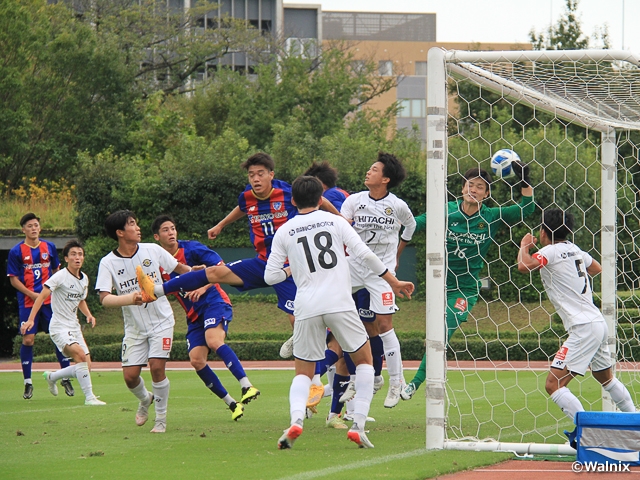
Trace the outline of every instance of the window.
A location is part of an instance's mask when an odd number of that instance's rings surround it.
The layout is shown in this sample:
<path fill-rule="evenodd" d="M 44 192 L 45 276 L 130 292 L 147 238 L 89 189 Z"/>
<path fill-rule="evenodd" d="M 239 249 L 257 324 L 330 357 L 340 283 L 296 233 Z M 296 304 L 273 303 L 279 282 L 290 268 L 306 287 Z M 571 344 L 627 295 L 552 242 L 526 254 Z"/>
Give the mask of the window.
<path fill-rule="evenodd" d="M 366 63 L 365 61 L 361 60 L 353 60 L 355 61 L 351 61 L 351 68 L 355 74 L 362 74 L 366 73 L 367 68 Z"/>
<path fill-rule="evenodd" d="M 398 117 L 405 118 L 426 118 L 426 99 L 403 99 L 399 101 L 399 108 Z"/>
<path fill-rule="evenodd" d="M 393 74 L 393 62 L 389 60 L 378 61 L 378 65 L 379 75 L 382 76 L 392 76 Z"/>
<path fill-rule="evenodd" d="M 418 76 L 427 76 L 427 62 L 417 62 L 419 61 L 415 62 L 415 75 Z"/>

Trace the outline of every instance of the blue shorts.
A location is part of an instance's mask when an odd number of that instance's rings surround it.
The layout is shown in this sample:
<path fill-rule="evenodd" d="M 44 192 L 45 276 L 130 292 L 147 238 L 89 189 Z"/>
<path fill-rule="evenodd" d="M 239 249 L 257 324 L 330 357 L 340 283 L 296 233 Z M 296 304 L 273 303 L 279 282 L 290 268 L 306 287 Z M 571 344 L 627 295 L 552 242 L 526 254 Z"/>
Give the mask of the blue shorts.
<path fill-rule="evenodd" d="M 359 315 L 362 322 L 366 322 L 369 323 L 374 321 L 376 317 L 375 313 L 369 309 L 370 305 L 370 294 L 367 289 L 363 288 L 352 294 Z"/>
<path fill-rule="evenodd" d="M 34 334 L 41 332 L 49 333 L 49 326 L 52 315 L 52 309 L 50 304 L 43 304 L 36 316 L 33 327 L 26 332 L 25 335 Z M 20 326 L 27 321 L 32 310 L 30 306 L 29 308 L 19 308 L 19 314 Z"/>
<path fill-rule="evenodd" d="M 252 289 L 269 287 L 264 280 L 264 275 L 266 267 L 266 262 L 257 257 L 249 259 L 244 259 L 232 262 L 225 265 L 229 269 L 243 281 L 243 286 L 234 286 L 240 291 L 247 291 Z M 293 314 L 294 308 L 294 302 L 297 289 L 293 280 L 290 276 L 286 281 L 270 286 L 274 288 L 278 298 L 278 308 L 289 314 Z"/>
<path fill-rule="evenodd" d="M 188 350 L 189 352 L 194 348 L 200 346 L 207 346 L 205 333 L 207 329 L 215 328 L 219 325 L 223 326 L 225 332 L 228 332 L 228 324 L 232 319 L 232 308 L 226 305 L 222 306 L 219 304 L 215 304 L 202 309 L 202 313 L 195 322 L 189 322 L 186 337 Z"/>

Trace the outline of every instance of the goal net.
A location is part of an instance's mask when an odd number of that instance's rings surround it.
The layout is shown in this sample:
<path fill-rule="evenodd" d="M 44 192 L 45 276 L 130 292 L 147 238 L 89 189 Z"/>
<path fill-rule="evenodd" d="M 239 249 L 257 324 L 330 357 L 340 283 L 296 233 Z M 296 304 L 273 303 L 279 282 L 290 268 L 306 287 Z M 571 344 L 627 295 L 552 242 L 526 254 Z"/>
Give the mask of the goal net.
<path fill-rule="evenodd" d="M 551 360 L 567 335 L 545 294 L 538 273 L 522 274 L 517 270 L 517 255 L 521 237 L 529 231 L 538 236 L 542 210 L 549 208 L 567 209 L 577 219 L 572 240 L 602 264 L 603 273 L 593 279 L 594 298 L 607 322 L 616 375 L 627 386 L 636 405 L 640 402 L 640 385 L 635 374 L 640 357 L 639 337 L 640 277 L 640 56 L 625 52 L 598 50 L 572 51 L 521 51 L 499 52 L 447 51 L 433 48 L 428 57 L 427 122 L 427 244 L 426 289 L 430 292 L 446 292 L 448 279 L 468 272 L 447 271 L 446 235 L 450 232 L 447 222 L 447 202 L 460 200 L 464 171 L 475 166 L 489 170 L 490 157 L 501 148 L 513 149 L 530 168 L 536 210 L 521 221 L 505 221 L 489 249 L 480 276 L 483 288 L 467 320 L 446 340 L 447 295 L 430 295 L 427 304 L 427 373 L 426 378 L 427 422 L 427 448 L 515 451 L 519 453 L 573 453 L 562 431 L 575 428 L 547 394 L 544 387 Z M 615 405 L 588 372 L 584 378 L 577 377 L 568 385 L 587 410 L 615 410 Z M 494 178 L 488 207 L 514 205 L 521 201 L 521 192 L 517 182 Z"/>

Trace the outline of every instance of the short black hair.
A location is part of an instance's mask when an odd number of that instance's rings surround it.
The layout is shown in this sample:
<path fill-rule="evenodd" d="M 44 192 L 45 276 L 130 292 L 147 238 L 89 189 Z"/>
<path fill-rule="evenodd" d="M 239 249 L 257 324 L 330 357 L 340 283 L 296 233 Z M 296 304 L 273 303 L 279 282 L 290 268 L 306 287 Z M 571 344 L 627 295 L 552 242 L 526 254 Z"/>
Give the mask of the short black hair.
<path fill-rule="evenodd" d="M 152 233 L 155 235 L 159 233 L 160 227 L 166 222 L 171 222 L 174 226 L 175 227 L 176 225 L 175 220 L 171 216 L 164 214 L 163 215 L 159 215 L 153 222 L 151 226 Z"/>
<path fill-rule="evenodd" d="M 541 227 L 549 237 L 552 242 L 565 240 L 572 233 L 574 226 L 574 217 L 571 213 L 563 211 L 564 210 L 556 208 L 543 211 L 542 225 Z"/>
<path fill-rule="evenodd" d="M 305 176 L 313 176 L 317 178 L 328 188 L 333 188 L 337 185 L 338 174 L 337 169 L 333 168 L 326 160 L 321 163 L 314 163 L 302 174 Z"/>
<path fill-rule="evenodd" d="M 132 211 L 128 210 L 120 210 L 113 213 L 106 218 L 104 225 L 104 229 L 107 236 L 117 241 L 118 239 L 117 234 L 117 230 L 124 230 L 126 225 L 129 218 L 134 218 L 137 222 L 137 217 Z"/>
<path fill-rule="evenodd" d="M 310 208 L 318 206 L 323 190 L 322 184 L 318 178 L 311 176 L 303 176 L 296 177 L 292 185 L 292 196 L 298 209 Z"/>
<path fill-rule="evenodd" d="M 250 166 L 260 165 L 266 167 L 270 171 L 275 171 L 275 163 L 271 156 L 263 152 L 259 152 L 249 157 L 245 162 L 241 164 L 242 169 L 248 170 Z"/>
<path fill-rule="evenodd" d="M 28 214 L 23 215 L 21 219 L 20 220 L 20 226 L 23 227 L 28 222 L 35 219 L 39 222 L 40 222 L 40 218 L 34 213 L 32 212 L 26 213 Z"/>
<path fill-rule="evenodd" d="M 389 153 L 379 152 L 378 155 L 377 162 L 383 163 L 383 176 L 389 178 L 389 182 L 387 185 L 387 189 L 393 188 L 401 183 L 406 178 L 406 170 L 398 158 Z"/>
<path fill-rule="evenodd" d="M 492 179 L 491 174 L 487 171 L 478 167 L 474 167 L 469 169 L 465 172 L 463 176 L 465 180 L 464 184 L 465 183 L 470 180 L 476 178 L 481 178 L 486 182 L 489 189 L 493 180 Z"/>
<path fill-rule="evenodd" d="M 65 245 L 62 252 L 62 258 L 67 257 L 69 253 L 72 248 L 81 248 L 84 254 L 84 248 L 82 244 L 77 240 L 69 240 Z"/>

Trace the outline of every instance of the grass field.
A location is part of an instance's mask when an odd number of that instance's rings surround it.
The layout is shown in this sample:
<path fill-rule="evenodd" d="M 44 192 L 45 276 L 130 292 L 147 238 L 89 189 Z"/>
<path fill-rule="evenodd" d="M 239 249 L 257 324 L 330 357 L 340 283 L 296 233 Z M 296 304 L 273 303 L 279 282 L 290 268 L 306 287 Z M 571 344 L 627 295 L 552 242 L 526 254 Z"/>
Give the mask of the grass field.
<path fill-rule="evenodd" d="M 250 371 L 249 376 L 263 394 L 245 408 L 245 416 L 236 423 L 223 403 L 207 390 L 192 371 L 174 371 L 167 374 L 172 381 L 167 433 L 163 435 L 150 434 L 151 422 L 141 428 L 135 425 L 134 418 L 137 402 L 127 390 L 119 372 L 93 372 L 94 391 L 109 404 L 103 407 L 84 407 L 81 391 L 71 399 L 62 393 L 57 397 L 51 397 L 40 374 L 34 374 L 35 392 L 32 401 L 23 401 L 21 375 L 17 373 L 0 373 L 0 432 L 1 436 L 0 479 L 79 478 L 120 478 L 329 479 L 375 478 L 398 479 L 422 479 L 493 463 L 512 456 L 508 454 L 466 453 L 451 451 L 429 452 L 425 451 L 425 400 L 421 395 L 390 410 L 382 407 L 383 396 L 375 396 L 371 414 L 377 421 L 368 425 L 375 450 L 361 450 L 346 439 L 346 432 L 325 428 L 323 414 L 306 421 L 304 432 L 290 451 L 277 451 L 276 444 L 283 429 L 288 426 L 288 390 L 293 373 L 289 371 Z M 227 371 L 218 373 L 224 383 L 236 394 L 237 384 Z M 320 406 L 322 413 L 328 410 L 326 398 Z M 151 380 L 145 372 L 147 384 Z"/>

